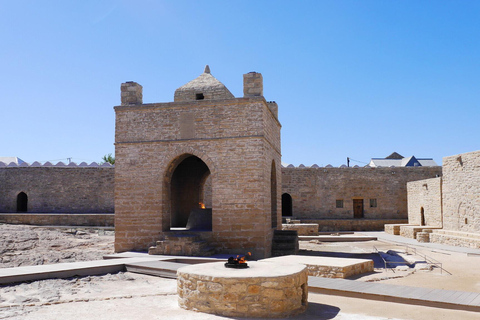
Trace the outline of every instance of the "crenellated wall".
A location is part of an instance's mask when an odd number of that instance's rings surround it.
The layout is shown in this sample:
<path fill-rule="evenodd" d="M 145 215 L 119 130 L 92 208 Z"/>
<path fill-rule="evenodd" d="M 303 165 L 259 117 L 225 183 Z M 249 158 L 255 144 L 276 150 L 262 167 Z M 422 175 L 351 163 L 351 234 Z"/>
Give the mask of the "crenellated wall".
<path fill-rule="evenodd" d="M 324 219 L 354 219 L 354 200 L 363 204 L 363 219 L 407 219 L 407 182 L 440 176 L 442 172 L 442 167 L 390 167 L 386 168 L 346 167 L 335 168 L 331 166 L 319 167 L 315 165 L 311 167 L 296 167 L 290 166 L 282 169 L 282 193 L 288 193 L 292 198 L 292 215 L 299 219 L 311 220 Z M 343 207 L 337 208 L 337 200 L 343 201 Z"/>
<path fill-rule="evenodd" d="M 61 162 L 55 165 L 48 162 L 43 165 L 37 162 L 30 165 L 26 163 L 20 165 L 0 163 L 0 213 L 17 213 L 17 198 L 20 193 L 26 194 L 27 200 L 26 213 L 114 213 L 114 167 L 109 164 L 99 165 L 95 163 L 90 164 L 82 163 L 78 165 L 74 163 L 66 165 Z"/>

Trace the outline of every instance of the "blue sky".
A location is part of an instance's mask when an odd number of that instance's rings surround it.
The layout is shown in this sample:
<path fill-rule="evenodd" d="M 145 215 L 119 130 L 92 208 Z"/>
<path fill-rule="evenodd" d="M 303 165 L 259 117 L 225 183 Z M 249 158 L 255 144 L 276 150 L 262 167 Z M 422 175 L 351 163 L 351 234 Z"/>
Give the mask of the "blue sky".
<path fill-rule="evenodd" d="M 480 1 L 146 1 L 46 1 L 0 1 L 0 53 L 1 123 L 0 156 L 17 156 L 28 162 L 53 160 L 100 161 L 103 155 L 114 152 L 114 106 L 120 104 L 120 83 L 134 80 L 144 87 L 144 103 L 173 101 L 174 90 L 201 74 L 205 65 L 210 64 L 212 74 L 226 85 L 235 96 L 242 97 L 242 74 L 252 71 L 262 72 L 264 79 L 264 97 L 279 103 L 279 116 L 282 127 L 282 160 L 287 163 L 311 165 L 343 165 L 348 157 L 360 161 L 351 163 L 361 165 L 374 157 L 384 157 L 395 151 L 405 156 L 432 157 L 441 165 L 442 157 L 479 149 L 480 89 Z"/>

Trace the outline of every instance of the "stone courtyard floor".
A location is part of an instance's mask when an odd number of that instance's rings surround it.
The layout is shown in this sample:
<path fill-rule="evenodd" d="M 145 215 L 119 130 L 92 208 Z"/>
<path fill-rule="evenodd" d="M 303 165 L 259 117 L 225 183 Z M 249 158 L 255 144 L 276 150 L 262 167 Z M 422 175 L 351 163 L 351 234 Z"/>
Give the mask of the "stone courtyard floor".
<path fill-rule="evenodd" d="M 227 319 L 229 318 L 183 310 L 177 306 L 176 280 L 155 277 L 127 272 L 100 276 L 37 281 L 14 285 L 0 286 L 0 319 L 168 319 Z M 437 268 L 431 271 L 413 270 L 406 272 L 383 271 L 381 267 L 382 262 L 374 253 L 374 246 L 380 251 L 394 250 L 398 251 L 405 250 L 402 246 L 391 242 L 375 241 L 348 243 L 318 243 L 301 241 L 301 254 L 309 255 L 338 256 L 364 258 L 375 258 L 376 273 L 358 277 L 357 281 L 378 281 L 385 283 L 453 290 L 480 292 L 480 255 L 469 255 L 459 252 L 421 247 L 416 247 L 418 251 L 443 263 L 443 267 L 453 274 L 441 273 Z M 0 267 L 11 267 L 17 265 L 33 265 L 47 263 L 93 260 L 113 251 L 113 234 L 86 230 L 78 232 L 64 229 L 48 229 L 35 227 L 0 225 Z M 306 313 L 292 319 L 477 319 L 480 313 L 443 309 L 353 298 L 309 293 L 309 306 Z M 420 258 L 411 255 L 412 260 Z"/>

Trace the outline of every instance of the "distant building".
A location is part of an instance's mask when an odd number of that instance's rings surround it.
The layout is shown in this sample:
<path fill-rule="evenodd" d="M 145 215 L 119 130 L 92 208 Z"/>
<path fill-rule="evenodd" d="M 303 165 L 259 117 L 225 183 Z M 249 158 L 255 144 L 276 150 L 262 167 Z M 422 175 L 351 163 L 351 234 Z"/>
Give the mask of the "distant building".
<path fill-rule="evenodd" d="M 17 157 L 0 157 L 0 162 L 2 162 L 8 165 L 9 164 L 13 162 L 14 163 L 17 165 L 24 163 L 24 161 Z"/>
<path fill-rule="evenodd" d="M 370 162 L 366 167 L 417 167 L 421 166 L 428 167 L 438 166 L 436 162 L 431 158 L 417 158 L 414 156 L 409 157 L 405 157 L 395 152 L 385 158 L 372 158 Z"/>

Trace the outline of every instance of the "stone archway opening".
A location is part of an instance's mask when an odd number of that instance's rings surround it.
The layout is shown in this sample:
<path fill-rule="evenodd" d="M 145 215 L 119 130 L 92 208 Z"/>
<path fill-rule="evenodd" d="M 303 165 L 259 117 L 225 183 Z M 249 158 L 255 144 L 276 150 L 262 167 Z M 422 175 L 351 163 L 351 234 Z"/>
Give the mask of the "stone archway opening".
<path fill-rule="evenodd" d="M 205 206 L 205 202 L 211 204 L 211 186 L 210 171 L 206 163 L 199 158 L 193 155 L 186 155 L 179 163 L 174 170 L 171 179 L 170 186 L 171 206 L 170 229 L 177 230 L 192 230 L 211 231 L 212 227 L 212 209 Z"/>
<path fill-rule="evenodd" d="M 20 192 L 17 196 L 17 212 L 27 212 L 28 210 L 28 197 L 26 193 L 22 192 Z"/>
<path fill-rule="evenodd" d="M 292 207 L 293 207 L 292 203 L 292 199 L 291 195 L 287 193 L 283 193 L 282 196 L 282 216 L 291 217 L 293 213 Z"/>
<path fill-rule="evenodd" d="M 419 225 L 424 226 L 425 226 L 425 218 L 424 209 L 422 206 L 420 211 L 421 217 L 421 224 Z"/>

